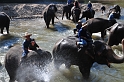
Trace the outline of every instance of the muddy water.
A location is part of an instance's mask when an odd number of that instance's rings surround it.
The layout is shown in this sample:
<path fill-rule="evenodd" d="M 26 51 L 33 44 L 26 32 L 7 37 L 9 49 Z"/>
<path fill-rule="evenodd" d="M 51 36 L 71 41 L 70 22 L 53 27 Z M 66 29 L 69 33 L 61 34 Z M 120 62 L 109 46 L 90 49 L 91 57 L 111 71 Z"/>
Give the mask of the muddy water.
<path fill-rule="evenodd" d="M 38 45 L 43 49 L 52 52 L 53 47 L 56 42 L 60 39 L 67 36 L 72 35 L 73 35 L 73 33 L 72 29 L 75 28 L 75 24 L 74 23 L 70 21 L 65 19 L 63 20 L 62 21 L 60 17 L 59 19 L 61 20 L 55 20 L 55 24 L 54 26 L 50 25 L 50 29 L 46 29 L 45 26 L 43 19 L 39 18 L 37 19 L 15 19 L 11 20 L 10 29 L 10 33 L 9 35 L 5 34 L 4 35 L 0 35 L 0 61 L 3 65 L 3 66 L 0 67 L 0 78 L 1 82 L 8 82 L 9 78 L 7 73 L 4 67 L 4 60 L 5 55 L 8 50 L 10 46 L 15 45 L 17 44 L 22 45 L 23 40 L 24 40 L 23 36 L 26 31 L 33 34 L 31 38 L 35 38 Z M 62 66 L 61 66 L 59 71 L 55 69 L 53 64 L 52 62 L 49 66 L 45 68 L 49 71 L 46 73 L 47 72 L 42 72 L 37 74 L 36 77 L 40 78 L 42 77 L 46 82 L 112 82 L 110 81 L 117 82 L 123 82 L 124 78 L 124 73 L 123 68 L 124 70 L 124 64 L 111 64 L 111 68 L 109 68 L 106 66 L 95 63 L 91 69 L 91 73 L 90 78 L 86 81 L 83 78 L 82 80 L 82 76 L 77 66 L 71 66 L 71 67 L 68 71 L 63 64 Z M 122 54 L 121 51 L 121 44 L 118 46 L 113 47 L 115 53 L 119 55 Z M 93 39 L 100 39 L 100 35 L 101 34 L 97 33 L 93 35 Z M 97 12 L 95 16 L 96 17 L 101 17 L 106 18 L 106 16 L 102 15 L 101 16 L 101 12 Z M 120 22 L 124 23 L 124 14 L 122 14 L 121 19 L 120 19 L 116 21 Z M 124 9 L 123 8 L 122 13 L 124 13 Z M 85 21 L 84 19 L 81 21 Z M 5 31 L 4 33 L 6 33 Z M 37 68 L 36 70 L 38 70 Z M 23 78 L 22 76 L 21 78 Z M 106 38 L 107 40 L 107 37 Z"/>

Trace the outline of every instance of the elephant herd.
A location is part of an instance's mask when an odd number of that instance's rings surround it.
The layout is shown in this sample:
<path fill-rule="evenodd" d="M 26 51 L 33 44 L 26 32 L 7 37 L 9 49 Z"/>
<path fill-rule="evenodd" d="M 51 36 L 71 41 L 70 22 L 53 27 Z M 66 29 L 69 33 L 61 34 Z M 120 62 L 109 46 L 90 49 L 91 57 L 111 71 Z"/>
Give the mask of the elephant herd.
<path fill-rule="evenodd" d="M 63 63 L 68 68 L 70 68 L 71 65 L 77 65 L 84 79 L 88 79 L 90 74 L 90 70 L 94 62 L 96 62 L 103 65 L 108 65 L 106 66 L 110 67 L 110 63 L 123 63 L 124 61 L 124 55 L 122 56 L 117 56 L 112 49 L 111 46 L 116 45 L 117 45 L 121 42 L 124 37 L 124 25 L 122 24 L 117 23 L 117 21 L 115 20 L 108 20 L 101 18 L 94 18 L 92 17 L 85 22 L 86 24 L 87 22 L 87 27 L 88 31 L 92 34 L 92 33 L 101 32 L 101 36 L 103 39 L 106 33 L 106 30 L 109 30 L 109 34 L 108 43 L 106 43 L 102 40 L 94 40 L 93 45 L 94 43 L 94 47 L 92 49 L 93 52 L 88 53 L 84 52 L 85 47 L 83 48 L 79 51 L 77 46 L 76 43 L 78 40 L 79 39 L 75 36 L 74 35 L 65 37 L 60 40 L 55 44 L 51 54 L 49 51 L 47 51 L 39 49 L 38 50 L 29 52 L 27 57 L 21 61 L 20 61 L 22 53 L 22 47 L 18 45 L 11 48 L 9 50 L 6 54 L 5 59 L 5 67 L 8 73 L 10 78 L 9 82 L 13 82 L 16 80 L 20 82 L 21 82 L 16 76 L 18 75 L 17 71 L 21 68 L 25 70 L 27 66 L 34 65 L 35 65 L 41 69 L 51 62 L 54 61 L 54 65 L 56 69 L 60 69 L 59 68 Z M 53 4 L 49 4 L 44 11 L 43 16 L 44 14 L 44 18 L 47 28 L 49 28 L 50 21 L 52 20 L 52 24 L 54 24 L 54 17 L 58 18 L 57 17 L 55 13 L 57 12 L 57 7 Z M 0 13 L 0 19 L 5 19 L 5 21 L 1 20 L 0 21 L 4 25 L 1 25 L 1 33 L 3 33 L 3 28 L 6 27 L 7 31 L 8 34 L 10 19 L 5 13 Z M 26 82 L 31 82 L 34 80 L 36 80 L 36 78 L 29 78 L 24 81 Z M 68 14 L 66 14 L 67 19 L 70 19 L 70 11 L 68 16 Z M 64 16 L 64 12 L 68 11 L 66 10 L 62 12 Z M 86 17 L 84 13 L 82 17 Z M 63 9 L 68 9 L 65 7 L 63 7 Z M 85 11 L 83 13 L 87 12 L 89 11 Z M 71 7 L 73 6 L 68 6 Z M 100 51 L 100 55 L 99 53 Z"/>

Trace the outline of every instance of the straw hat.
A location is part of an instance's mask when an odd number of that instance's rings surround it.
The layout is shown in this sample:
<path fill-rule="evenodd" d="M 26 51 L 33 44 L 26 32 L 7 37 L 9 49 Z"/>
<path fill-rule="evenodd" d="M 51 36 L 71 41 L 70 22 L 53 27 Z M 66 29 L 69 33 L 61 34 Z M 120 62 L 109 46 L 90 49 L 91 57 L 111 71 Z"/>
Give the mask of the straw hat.
<path fill-rule="evenodd" d="M 30 34 L 27 32 L 26 31 L 24 37 L 29 36 L 33 35 L 31 34 Z"/>

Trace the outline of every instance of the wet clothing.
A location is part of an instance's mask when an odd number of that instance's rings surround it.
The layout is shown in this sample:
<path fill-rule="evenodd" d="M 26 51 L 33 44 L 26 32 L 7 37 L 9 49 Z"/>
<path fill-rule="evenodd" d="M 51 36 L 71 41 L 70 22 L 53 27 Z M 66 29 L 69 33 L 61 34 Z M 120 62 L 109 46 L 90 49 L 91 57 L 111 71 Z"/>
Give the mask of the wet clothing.
<path fill-rule="evenodd" d="M 28 41 L 25 39 L 23 43 L 23 52 L 22 57 L 27 55 L 29 51 L 28 52 L 28 48 L 32 40 L 31 37 L 29 41 Z"/>
<path fill-rule="evenodd" d="M 38 50 L 36 49 L 40 47 L 35 43 L 36 44 L 32 45 L 30 43 L 29 48 L 29 50 Z"/>
<path fill-rule="evenodd" d="M 72 4 L 73 0 L 67 0 L 67 4 L 69 5 Z"/>
<path fill-rule="evenodd" d="M 89 2 L 87 6 L 90 10 L 92 8 L 92 4 L 90 3 Z"/>
<path fill-rule="evenodd" d="M 87 44 L 88 43 L 88 44 L 90 43 L 91 44 L 93 43 L 92 38 L 89 32 L 87 31 L 87 29 L 84 29 L 82 28 L 79 30 L 78 37 L 79 37 L 79 41 L 81 41 L 83 43 L 85 42 L 83 40 L 85 40 L 87 43 L 84 44 Z M 85 38 L 84 38 L 85 37 Z M 83 40 L 82 39 L 83 39 Z"/>
<path fill-rule="evenodd" d="M 114 20 L 114 13 L 111 13 L 108 18 L 108 20 Z"/>
<path fill-rule="evenodd" d="M 76 34 L 76 30 L 78 33 L 82 26 L 82 22 L 81 24 L 77 24 L 75 29 L 74 30 L 74 34 Z"/>

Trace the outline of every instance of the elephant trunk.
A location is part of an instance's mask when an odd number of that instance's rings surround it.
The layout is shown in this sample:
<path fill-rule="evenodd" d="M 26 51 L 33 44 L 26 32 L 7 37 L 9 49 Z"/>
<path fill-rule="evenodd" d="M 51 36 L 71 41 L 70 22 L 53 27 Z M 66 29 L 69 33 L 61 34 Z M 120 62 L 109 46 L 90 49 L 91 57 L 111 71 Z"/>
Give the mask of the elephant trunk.
<path fill-rule="evenodd" d="M 119 56 L 121 55 L 116 55 L 114 52 L 108 59 L 107 57 L 108 61 L 108 62 L 113 63 L 118 63 L 116 64 L 123 63 L 124 61 L 124 55 Z"/>

